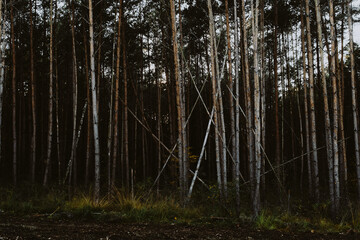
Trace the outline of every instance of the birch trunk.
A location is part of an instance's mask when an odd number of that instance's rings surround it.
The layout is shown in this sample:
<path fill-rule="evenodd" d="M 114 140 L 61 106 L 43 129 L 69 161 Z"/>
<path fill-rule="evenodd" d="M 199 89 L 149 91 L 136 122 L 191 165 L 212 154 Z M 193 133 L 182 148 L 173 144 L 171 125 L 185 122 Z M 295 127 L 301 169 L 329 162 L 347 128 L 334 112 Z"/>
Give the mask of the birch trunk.
<path fill-rule="evenodd" d="M 336 69 L 335 57 L 336 53 L 336 48 L 335 44 L 336 40 L 335 30 L 334 11 L 333 0 L 329 0 L 330 25 L 331 52 L 331 76 L 333 92 L 333 131 L 332 138 L 333 142 L 334 166 L 334 197 L 335 211 L 338 212 L 340 201 L 340 191 L 339 170 L 339 161 L 338 130 L 339 123 L 338 116 L 338 99 Z"/>
<path fill-rule="evenodd" d="M 217 93 L 217 81 L 215 53 L 215 44 L 214 39 L 215 41 L 214 22 L 212 8 L 212 4 L 210 0 L 207 1 L 208 6 L 209 16 L 209 30 L 210 36 L 211 68 L 212 91 L 213 104 L 214 110 L 215 140 L 216 150 L 215 148 L 216 156 L 217 180 L 221 198 L 223 195 L 223 184 L 221 170 L 221 158 L 219 134 L 219 107 Z"/>
<path fill-rule="evenodd" d="M 94 195 L 94 199 L 97 204 L 99 202 L 100 192 L 100 149 L 99 145 L 98 122 L 98 115 L 96 103 L 97 95 L 96 89 L 95 66 L 94 40 L 93 21 L 93 15 L 92 0 L 89 0 L 89 31 L 90 53 L 90 59 L 91 81 L 92 104 L 93 126 L 94 139 L 95 159 L 95 176 Z"/>
<path fill-rule="evenodd" d="M 315 0 L 316 17 L 317 23 L 317 28 L 318 38 L 317 36 L 319 47 L 320 53 L 321 71 L 321 75 L 323 90 L 324 111 L 325 119 L 326 144 L 327 148 L 328 171 L 329 175 L 329 191 L 331 202 L 334 203 L 334 190 L 333 167 L 333 152 L 332 139 L 329 108 L 328 100 L 327 87 L 325 71 L 323 44 L 322 30 L 320 10 L 320 5 L 319 0 Z"/>

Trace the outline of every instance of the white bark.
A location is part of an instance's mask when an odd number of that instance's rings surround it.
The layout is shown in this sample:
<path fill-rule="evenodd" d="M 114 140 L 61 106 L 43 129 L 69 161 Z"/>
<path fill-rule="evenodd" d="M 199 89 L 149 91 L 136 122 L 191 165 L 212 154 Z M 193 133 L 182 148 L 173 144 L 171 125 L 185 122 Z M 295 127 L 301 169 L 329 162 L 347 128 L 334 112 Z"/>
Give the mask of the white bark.
<path fill-rule="evenodd" d="M 89 34 L 90 40 L 89 38 L 90 46 L 90 60 L 91 80 L 91 84 L 92 102 L 95 104 L 92 104 L 93 129 L 94 137 L 94 143 L 95 153 L 94 151 L 95 159 L 95 179 L 94 194 L 94 198 L 95 202 L 99 202 L 100 192 L 100 149 L 99 144 L 98 121 L 98 113 L 96 104 L 97 94 L 96 88 L 95 65 L 94 40 L 93 21 L 93 15 L 92 0 L 89 0 Z"/>

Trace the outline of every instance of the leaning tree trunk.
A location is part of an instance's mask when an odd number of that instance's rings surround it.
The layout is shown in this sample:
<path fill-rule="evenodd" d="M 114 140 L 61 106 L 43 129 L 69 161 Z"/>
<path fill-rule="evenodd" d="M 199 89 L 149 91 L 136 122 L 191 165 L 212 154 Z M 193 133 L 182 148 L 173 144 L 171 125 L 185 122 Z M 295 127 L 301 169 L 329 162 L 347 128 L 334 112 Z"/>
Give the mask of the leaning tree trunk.
<path fill-rule="evenodd" d="M 317 151 L 316 128 L 315 109 L 315 105 L 314 82 L 314 70 L 313 63 L 312 44 L 311 37 L 310 20 L 309 13 L 310 15 L 309 4 L 309 0 L 305 0 L 306 10 L 306 19 L 307 41 L 308 58 L 309 72 L 309 76 L 310 98 L 310 114 L 311 136 L 312 148 L 313 154 L 312 152 L 313 160 L 313 171 L 315 186 L 315 196 L 317 201 L 320 201 L 319 183 L 318 162 Z"/>
<path fill-rule="evenodd" d="M 76 134 L 77 112 L 77 96 L 78 92 L 77 79 L 77 63 L 76 52 L 75 33 L 74 20 L 75 22 L 74 15 L 75 17 L 74 8 L 74 0 L 72 0 L 70 8 L 71 8 L 70 21 L 71 26 L 72 44 L 72 57 L 73 65 L 72 63 L 73 71 L 72 93 L 73 107 L 73 114 L 72 145 L 70 161 L 71 161 L 72 165 L 70 168 L 70 172 L 74 171 L 73 181 L 74 179 L 74 188 L 76 185 L 77 178 L 76 175 L 77 175 L 76 170 L 77 172 L 76 165 L 77 165 L 76 158 Z M 71 175 L 70 173 L 69 181 L 69 185 L 70 187 L 71 179 Z M 70 6 L 70 1 L 69 4 Z"/>
<path fill-rule="evenodd" d="M 329 108 L 328 100 L 327 87 L 325 71 L 324 58 L 322 30 L 320 10 L 320 4 L 319 0 L 315 0 L 316 17 L 317 23 L 317 28 L 318 38 L 317 36 L 319 47 L 320 52 L 321 70 L 321 76 L 323 88 L 324 113 L 325 117 L 325 129 L 326 135 L 327 157 L 328 163 L 329 185 L 329 193 L 333 208 L 334 206 L 334 194 L 333 163 L 334 159 L 333 158 L 333 154 L 332 139 Z"/>
<path fill-rule="evenodd" d="M 92 106 L 93 123 L 94 143 L 95 153 L 94 151 L 95 157 L 95 179 L 94 194 L 94 198 L 95 202 L 99 203 L 100 191 L 100 149 L 99 144 L 98 121 L 98 113 L 96 103 L 97 95 L 96 88 L 95 65 L 94 41 L 93 20 L 93 15 L 92 0 L 89 0 L 89 30 L 90 52 L 90 60 L 91 80 Z"/>

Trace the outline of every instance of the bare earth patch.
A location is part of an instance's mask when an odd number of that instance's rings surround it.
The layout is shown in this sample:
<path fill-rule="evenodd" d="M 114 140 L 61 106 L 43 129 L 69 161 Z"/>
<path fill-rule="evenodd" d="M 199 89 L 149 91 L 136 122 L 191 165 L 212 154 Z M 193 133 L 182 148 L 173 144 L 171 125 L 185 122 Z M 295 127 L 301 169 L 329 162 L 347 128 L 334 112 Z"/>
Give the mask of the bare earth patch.
<path fill-rule="evenodd" d="M 80 239 L 89 240 L 102 239 L 106 240 L 125 239 L 227 239 L 244 239 L 248 240 L 257 239 L 351 239 L 360 239 L 360 235 L 352 232 L 344 233 L 333 233 L 325 234 L 306 232 L 283 232 L 277 231 L 257 230 L 249 226 L 243 225 L 228 227 L 224 227 L 213 225 L 194 226 L 163 224 L 148 224 L 112 222 L 112 223 L 88 220 L 84 221 L 51 219 L 46 217 L 38 216 L 18 217 L 0 216 L 0 240 L 21 239 L 60 239 L 65 240 Z"/>

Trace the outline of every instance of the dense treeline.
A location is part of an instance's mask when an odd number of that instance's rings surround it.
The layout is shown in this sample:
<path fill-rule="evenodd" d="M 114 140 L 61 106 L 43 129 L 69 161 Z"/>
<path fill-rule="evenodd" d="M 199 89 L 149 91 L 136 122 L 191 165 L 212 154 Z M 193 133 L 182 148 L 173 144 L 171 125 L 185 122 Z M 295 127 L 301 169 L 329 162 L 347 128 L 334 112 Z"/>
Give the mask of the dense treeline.
<path fill-rule="evenodd" d="M 89 0 L 51 0 L 47 1 L 27 0 L 0 0 L 1 68 L 0 75 L 1 155 L 0 170 L 2 183 L 15 185 L 27 182 L 45 185 L 66 184 L 74 189 L 93 186 L 95 201 L 116 187 L 123 187 L 124 191 L 130 192 L 135 184 L 151 180 L 153 190 L 159 192 L 170 187 L 179 189 L 181 202 L 186 203 L 191 197 L 193 189 L 216 183 L 221 200 L 227 200 L 238 208 L 244 203 L 239 200 L 249 197 L 254 214 L 258 215 L 262 203 L 276 195 L 279 203 L 293 194 L 316 203 L 329 198 L 333 214 L 338 212 L 342 202 L 360 197 L 359 119 L 358 108 L 360 49 L 353 41 L 353 17 L 356 13 L 352 7 L 352 1 L 322 0 L 308 1 L 277 0 L 273 1 L 215 0 L 160 0 L 105 1 Z"/>

